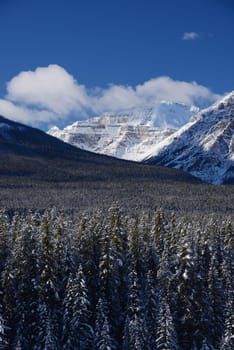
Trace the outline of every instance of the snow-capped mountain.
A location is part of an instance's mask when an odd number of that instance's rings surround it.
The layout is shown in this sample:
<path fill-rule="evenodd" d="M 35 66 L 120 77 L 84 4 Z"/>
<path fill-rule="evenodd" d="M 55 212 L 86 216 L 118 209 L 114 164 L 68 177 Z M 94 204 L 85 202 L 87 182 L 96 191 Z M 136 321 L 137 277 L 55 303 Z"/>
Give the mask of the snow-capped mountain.
<path fill-rule="evenodd" d="M 195 116 L 185 125 L 171 136 L 164 140 L 153 148 L 146 158 L 146 162 L 154 164 L 155 163 L 184 170 L 205 181 L 216 184 L 227 183 L 234 183 L 234 91 L 210 107 L 201 111 Z"/>
<path fill-rule="evenodd" d="M 183 104 L 174 103 L 165 101 L 162 101 L 153 107 L 147 108 L 136 108 L 123 112 L 114 114 L 112 113 L 106 113 L 98 117 L 82 121 L 78 121 L 73 124 L 66 127 L 62 130 L 56 127 L 51 128 L 47 133 L 58 138 L 79 148 L 124 159 L 139 161 L 145 158 L 153 147 L 173 133 L 188 121 L 191 116 L 198 112 L 198 108 L 193 106 L 187 106 Z"/>

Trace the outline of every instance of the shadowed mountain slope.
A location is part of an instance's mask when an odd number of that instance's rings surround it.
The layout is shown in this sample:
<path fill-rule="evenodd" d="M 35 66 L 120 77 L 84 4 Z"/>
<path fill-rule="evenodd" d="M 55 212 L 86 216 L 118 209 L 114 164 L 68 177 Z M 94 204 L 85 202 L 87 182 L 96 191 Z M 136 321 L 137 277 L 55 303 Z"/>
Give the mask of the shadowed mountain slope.
<path fill-rule="evenodd" d="M 131 179 L 133 181 L 137 179 L 144 181 L 149 180 L 154 181 L 197 182 L 193 177 L 183 172 L 158 166 L 154 167 L 100 155 L 79 149 L 61 141 L 37 129 L 26 126 L 12 121 L 0 116 L 0 156 L 1 164 L 0 175 L 25 176 L 36 180 L 57 181 L 75 181 L 88 180 L 99 181 Z"/>

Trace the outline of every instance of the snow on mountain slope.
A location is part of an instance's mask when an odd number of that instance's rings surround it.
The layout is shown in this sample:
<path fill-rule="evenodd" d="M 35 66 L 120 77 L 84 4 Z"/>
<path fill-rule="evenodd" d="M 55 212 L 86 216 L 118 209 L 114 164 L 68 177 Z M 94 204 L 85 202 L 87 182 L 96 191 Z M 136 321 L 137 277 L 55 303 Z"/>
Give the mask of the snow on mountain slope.
<path fill-rule="evenodd" d="M 131 160 L 140 161 L 145 158 L 153 146 L 160 142 L 176 131 L 176 129 L 185 124 L 193 114 L 198 111 L 198 108 L 181 104 L 163 101 L 150 108 L 137 108 L 116 114 L 106 113 L 98 117 L 83 121 L 78 121 L 73 124 L 68 126 L 62 130 L 56 127 L 51 128 L 47 133 L 80 148 L 98 153 L 114 156 L 120 158 Z"/>
<path fill-rule="evenodd" d="M 184 170 L 205 181 L 216 184 L 227 183 L 234 183 L 234 91 L 210 107 L 201 111 L 179 130 L 157 145 L 151 150 L 145 160 L 148 163 L 164 165 Z"/>

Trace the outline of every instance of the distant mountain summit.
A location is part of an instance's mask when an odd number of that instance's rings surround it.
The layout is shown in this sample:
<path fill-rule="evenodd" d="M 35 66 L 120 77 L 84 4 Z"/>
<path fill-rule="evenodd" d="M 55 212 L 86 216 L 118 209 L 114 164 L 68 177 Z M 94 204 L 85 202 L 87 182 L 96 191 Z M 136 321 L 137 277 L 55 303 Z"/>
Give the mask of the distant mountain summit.
<path fill-rule="evenodd" d="M 140 161 L 145 158 L 153 147 L 173 133 L 190 119 L 191 116 L 198 112 L 198 108 L 194 106 L 189 106 L 182 104 L 163 101 L 151 107 L 134 108 L 120 113 L 106 113 L 97 117 L 83 121 L 78 121 L 73 124 L 68 126 L 61 130 L 57 127 L 51 128 L 47 133 L 58 138 L 79 148 L 102 154 L 114 156 L 115 157 L 129 160 Z"/>
<path fill-rule="evenodd" d="M 234 183 L 234 91 L 209 108 L 202 110 L 198 113 L 185 125 L 179 130 L 158 144 L 151 150 L 146 158 L 147 163 L 163 165 L 183 170 L 205 181 L 216 184 L 227 183 Z"/>

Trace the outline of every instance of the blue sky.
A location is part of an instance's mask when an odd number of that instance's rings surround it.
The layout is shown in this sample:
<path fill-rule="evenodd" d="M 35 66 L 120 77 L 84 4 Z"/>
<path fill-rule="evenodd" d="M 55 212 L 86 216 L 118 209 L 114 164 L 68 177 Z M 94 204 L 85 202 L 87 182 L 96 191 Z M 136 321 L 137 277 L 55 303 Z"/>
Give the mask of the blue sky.
<path fill-rule="evenodd" d="M 234 71 L 234 5 L 232 0 L 53 0 L 0 0 L 0 58 L 0 113 L 34 125 L 65 124 L 69 121 L 101 113 L 106 109 L 113 110 L 129 107 L 133 104 L 147 103 L 155 93 L 160 98 L 170 98 L 180 102 L 196 103 L 199 97 L 212 101 L 218 96 L 234 89 L 233 85 Z M 62 88 L 65 81 L 66 89 L 64 96 Z M 171 92 L 163 94 L 162 90 Z M 188 87 L 189 94 L 184 91 Z"/>

